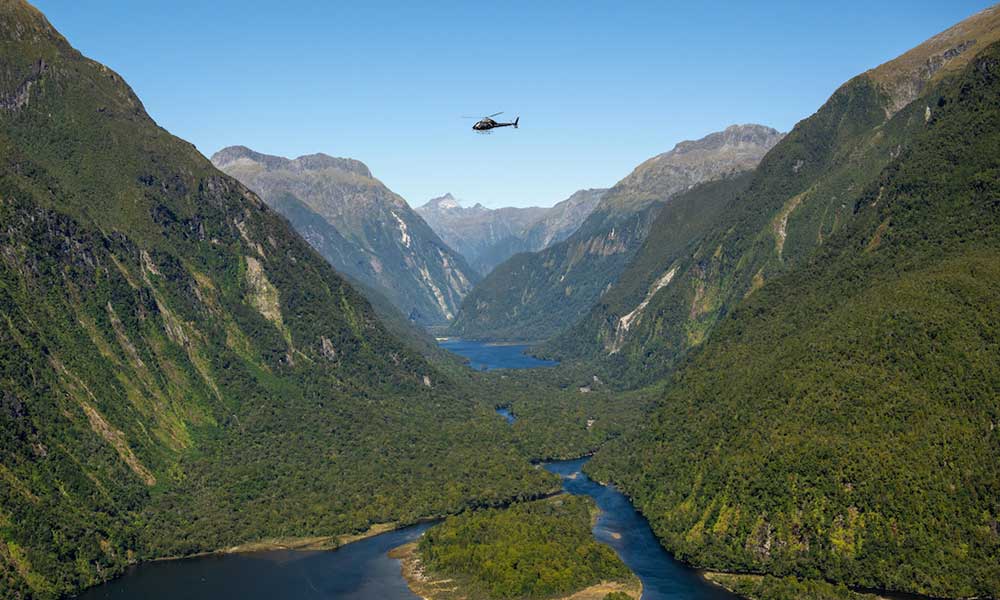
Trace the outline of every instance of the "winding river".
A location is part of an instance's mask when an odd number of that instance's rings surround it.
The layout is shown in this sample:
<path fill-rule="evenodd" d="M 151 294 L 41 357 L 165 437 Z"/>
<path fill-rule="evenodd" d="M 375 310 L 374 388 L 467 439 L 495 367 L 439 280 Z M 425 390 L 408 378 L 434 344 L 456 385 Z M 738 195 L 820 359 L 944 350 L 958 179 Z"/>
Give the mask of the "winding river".
<path fill-rule="evenodd" d="M 730 600 L 738 597 L 722 588 L 708 582 L 694 569 L 683 564 L 671 557 L 662 547 L 654 535 L 646 519 L 635 510 L 626 496 L 612 486 L 601 485 L 588 477 L 581 469 L 590 457 L 544 464 L 544 468 L 562 477 L 562 488 L 571 494 L 591 496 L 601 510 L 593 530 L 595 539 L 612 547 L 623 561 L 639 578 L 643 585 L 643 600 L 689 599 L 694 600 Z"/>
<path fill-rule="evenodd" d="M 226 598 L 307 600 L 311 599 L 346 600 L 417 600 L 402 578 L 399 561 L 386 556 L 389 550 L 418 538 L 431 524 L 425 523 L 382 534 L 351 543 L 333 551 L 277 551 L 205 556 L 179 560 L 147 563 L 131 568 L 123 577 L 86 591 L 79 597 L 87 600 L 137 598 L 159 600 L 182 598 L 194 600 Z M 580 470 L 588 458 L 544 464 L 545 469 L 562 477 L 562 487 L 567 493 L 592 496 L 602 512 L 593 528 L 594 538 L 612 547 L 644 584 L 643 600 L 679 599 L 692 600 L 730 600 L 736 597 L 706 581 L 694 570 L 673 559 L 658 543 L 645 519 L 634 510 L 627 498 L 613 487 L 597 484 Z M 521 362 L 525 357 L 523 347 L 490 345 L 476 342 L 461 342 L 469 354 L 475 353 L 479 368 L 529 368 L 510 366 L 512 356 Z M 512 424 L 516 416 L 501 407 L 497 412 Z"/>

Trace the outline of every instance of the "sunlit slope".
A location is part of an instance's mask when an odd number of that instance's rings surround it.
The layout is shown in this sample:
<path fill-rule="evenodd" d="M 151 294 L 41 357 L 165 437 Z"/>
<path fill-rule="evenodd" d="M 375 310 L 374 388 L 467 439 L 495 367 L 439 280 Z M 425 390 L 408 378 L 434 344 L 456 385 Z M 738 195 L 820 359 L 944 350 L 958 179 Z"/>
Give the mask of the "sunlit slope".
<path fill-rule="evenodd" d="M 366 165 L 356 160 L 313 154 L 291 159 L 259 153 L 243 146 L 230 146 L 212 155 L 213 164 L 249 187 L 273 209 L 287 218 L 295 229 L 340 272 L 378 291 L 408 318 L 423 325 L 443 325 L 453 318 L 462 299 L 479 277 L 462 256 L 447 246 L 416 211 L 412 210 L 405 200 L 376 179 Z"/>
<path fill-rule="evenodd" d="M 238 182 L 220 173 L 190 145 L 157 127 L 119 75 L 77 53 L 34 8 L 20 1 L 0 1 L 0 597 L 54 597 L 110 577 L 135 559 L 212 549 L 261 538 L 336 534 L 364 529 L 373 523 L 418 518 L 542 490 L 548 480 L 507 450 L 505 427 L 418 356 L 385 332 L 368 305 L 289 225 Z"/>
<path fill-rule="evenodd" d="M 665 377 L 688 351 L 704 342 L 719 319 L 758 287 L 803 263 L 832 236 L 856 218 L 855 203 L 886 166 L 899 157 L 938 109 L 932 102 L 912 95 L 946 74 L 957 72 L 1000 28 L 1000 9 L 993 8 L 973 16 L 904 55 L 843 84 L 815 114 L 802 121 L 766 155 L 745 186 L 718 185 L 689 190 L 666 205 L 650 228 L 650 235 L 619 279 L 574 327 L 545 346 L 545 353 L 564 359 L 595 361 L 621 386 L 639 386 Z M 903 99 L 916 103 L 904 118 L 894 118 Z M 888 73 L 908 86 L 889 85 Z"/>
<path fill-rule="evenodd" d="M 636 501 L 668 548 L 687 560 L 714 568 L 788 574 L 945 596 L 997 596 L 1000 592 L 1000 364 L 1000 48 L 994 44 L 927 88 L 917 100 L 893 115 L 884 130 L 908 131 L 905 145 L 845 203 L 852 219 L 828 237 L 817 253 L 786 274 L 771 278 L 722 318 L 706 343 L 688 359 L 666 389 L 649 429 L 604 449 L 592 464 L 599 476 L 620 482 Z"/>

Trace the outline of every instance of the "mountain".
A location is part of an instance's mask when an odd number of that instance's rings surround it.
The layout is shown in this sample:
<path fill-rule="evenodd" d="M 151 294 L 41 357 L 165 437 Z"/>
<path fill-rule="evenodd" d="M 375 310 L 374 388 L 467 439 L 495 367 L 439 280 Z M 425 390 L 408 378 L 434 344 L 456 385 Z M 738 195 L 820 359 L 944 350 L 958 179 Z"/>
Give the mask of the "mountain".
<path fill-rule="evenodd" d="M 976 15 L 908 53 L 845 83 L 816 114 L 799 123 L 746 179 L 690 193 L 723 205 L 714 221 L 647 264 L 633 284 L 604 309 L 609 327 L 638 309 L 639 340 L 631 341 L 632 327 L 617 352 L 635 360 L 647 350 L 660 362 L 685 349 L 671 376 L 651 389 L 659 403 L 647 426 L 603 448 L 589 465 L 597 477 L 617 482 L 635 501 L 667 548 L 685 560 L 714 569 L 815 579 L 943 597 L 998 597 L 1000 585 L 1000 370 L 997 359 L 1000 325 L 1000 6 Z"/>
<path fill-rule="evenodd" d="M 139 560 L 207 551 L 252 541 L 303 536 L 330 536 L 363 531 L 375 523 L 406 522 L 549 491 L 551 479 L 527 465 L 507 441 L 507 428 L 477 399 L 387 332 L 364 299 L 274 211 L 238 181 L 217 170 L 193 146 L 158 127 L 120 75 L 76 52 L 36 9 L 19 0 L 0 0 L 0 597 L 54 599 L 116 575 Z"/>
<path fill-rule="evenodd" d="M 481 274 L 486 275 L 498 265 L 517 253 L 538 251 L 569 236 L 592 211 L 606 190 L 592 189 L 578 191 L 566 199 L 549 208 L 529 207 L 525 208 L 509 207 L 489 209 L 479 204 L 468 208 L 464 207 L 450 194 L 432 199 L 416 210 L 445 241 L 463 255 Z"/>
<path fill-rule="evenodd" d="M 416 210 L 443 240 L 458 252 L 481 274 L 485 274 L 512 254 L 519 250 L 525 230 L 544 215 L 545 209 L 537 207 L 489 209 L 479 204 L 467 208 L 462 206 L 450 193 L 430 200 Z"/>
<path fill-rule="evenodd" d="M 374 177 L 364 164 L 355 160 L 316 154 L 290 159 L 262 154 L 240 145 L 221 149 L 211 157 L 213 164 L 259 194 L 269 206 L 284 216 L 337 270 L 369 287 L 379 291 L 408 318 L 424 325 L 441 325 L 452 318 L 461 300 L 480 276 L 461 257 L 449 248 L 405 201 Z"/>
<path fill-rule="evenodd" d="M 556 204 L 547 210 L 544 216 L 533 224 L 524 235 L 526 242 L 523 251 L 536 252 L 544 249 L 570 236 L 586 219 L 593 211 L 608 190 L 599 188 L 579 190 L 568 198 Z"/>
<path fill-rule="evenodd" d="M 815 115 L 803 121 L 763 160 L 753 176 L 698 187 L 676 198 L 659 214 L 648 238 L 621 277 L 577 324 L 542 347 L 543 352 L 562 359 L 597 360 L 610 368 L 619 384 L 639 385 L 663 378 L 686 352 L 702 343 L 716 322 L 746 296 L 772 278 L 803 263 L 824 241 L 855 218 L 851 199 L 903 150 L 914 130 L 888 123 L 891 116 L 914 101 L 916 92 L 961 66 L 990 39 L 1000 39 L 994 24 L 995 13 L 988 11 L 935 37 L 901 57 L 844 84 Z M 921 117 L 931 118 L 935 109 L 927 105 Z"/>
<path fill-rule="evenodd" d="M 636 253 L 657 213 L 673 197 L 697 184 L 753 168 L 782 135 L 773 129 L 759 125 L 735 125 L 695 141 L 680 142 L 670 151 L 647 160 L 607 192 L 581 226 L 565 240 L 537 253 L 517 255 L 498 267 L 467 295 L 451 328 L 452 333 L 466 337 L 540 340 L 552 336 L 580 319 L 617 278 Z"/>

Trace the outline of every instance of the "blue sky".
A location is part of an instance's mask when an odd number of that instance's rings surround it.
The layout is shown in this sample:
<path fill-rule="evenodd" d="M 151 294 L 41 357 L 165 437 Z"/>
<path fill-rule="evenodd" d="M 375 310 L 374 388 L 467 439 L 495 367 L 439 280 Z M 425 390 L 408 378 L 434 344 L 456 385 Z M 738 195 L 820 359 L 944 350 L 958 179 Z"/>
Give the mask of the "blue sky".
<path fill-rule="evenodd" d="M 465 202 L 489 205 L 551 205 L 581 188 L 610 186 L 646 158 L 670 149 L 677 141 L 699 137 L 733 123 L 759 122 L 785 131 L 816 110 L 843 81 L 898 54 L 992 3 L 986 0 L 706 2 L 495 2 L 491 3 L 274 1 L 34 0 L 51 21 L 81 52 L 114 68 L 128 80 L 158 123 L 209 155 L 226 145 L 243 144 L 263 152 L 291 156 L 317 152 L 360 159 L 384 182 L 415 206 L 449 190 Z M 522 128 L 479 137 L 461 117 L 504 110 L 506 118 L 520 115 Z"/>

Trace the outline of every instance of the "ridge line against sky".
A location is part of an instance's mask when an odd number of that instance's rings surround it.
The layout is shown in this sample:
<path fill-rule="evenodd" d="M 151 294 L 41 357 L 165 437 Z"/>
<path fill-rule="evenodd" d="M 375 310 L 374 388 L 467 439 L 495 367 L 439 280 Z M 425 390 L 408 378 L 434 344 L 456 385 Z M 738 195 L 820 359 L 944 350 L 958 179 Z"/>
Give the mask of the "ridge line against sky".
<path fill-rule="evenodd" d="M 813 112 L 847 79 L 894 57 L 993 3 L 981 0 L 863 2 L 850 0 L 824 5 L 787 1 L 769 3 L 717 2 L 691 3 L 635 2 L 621 7 L 608 2 L 472 4 L 325 3 L 290 0 L 281 3 L 106 0 L 102 2 L 35 0 L 35 4 L 80 52 L 115 69 L 131 84 L 153 118 L 167 130 L 194 143 L 205 156 L 234 143 L 289 158 L 319 152 L 362 160 L 381 181 L 416 206 L 450 191 L 467 206 L 550 206 L 579 189 L 611 186 L 642 161 L 686 139 L 696 139 L 735 123 L 759 123 L 785 131 Z M 461 116 L 487 114 L 502 110 L 505 117 L 521 116 L 521 127 L 478 136 Z"/>

